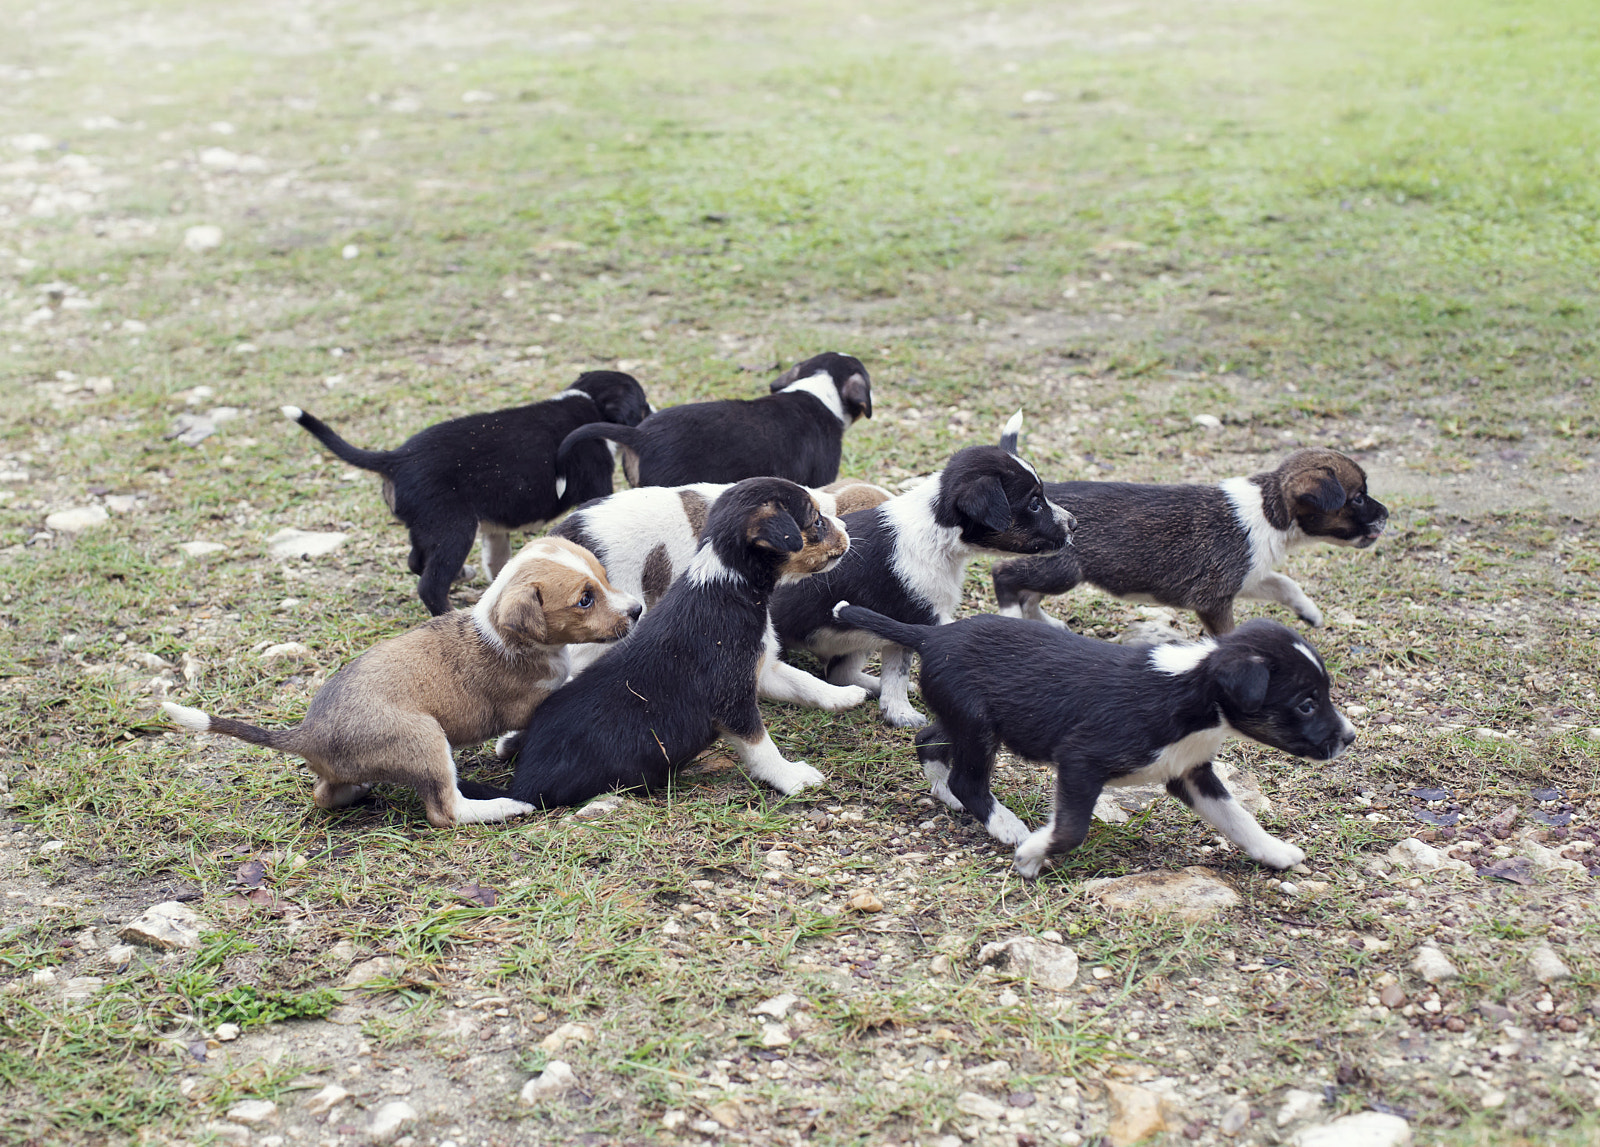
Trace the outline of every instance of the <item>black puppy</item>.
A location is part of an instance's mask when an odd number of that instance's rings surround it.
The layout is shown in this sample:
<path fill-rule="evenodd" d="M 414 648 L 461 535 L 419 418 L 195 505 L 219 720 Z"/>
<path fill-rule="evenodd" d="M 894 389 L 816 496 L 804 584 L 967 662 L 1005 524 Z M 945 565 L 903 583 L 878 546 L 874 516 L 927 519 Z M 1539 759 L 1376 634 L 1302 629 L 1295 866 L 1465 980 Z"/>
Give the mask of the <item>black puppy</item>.
<path fill-rule="evenodd" d="M 916 727 L 926 721 L 909 703 L 910 652 L 864 630 L 840 625 L 831 609 L 841 598 L 861 603 L 901 621 L 917 624 L 949 623 L 959 605 L 966 566 L 981 553 L 1036 554 L 1058 549 L 1069 542 L 1072 516 L 1048 501 L 1033 466 L 1002 447 L 980 446 L 960 450 L 941 471 L 908 492 L 844 518 L 852 548 L 833 572 L 779 588 L 772 600 L 772 616 L 783 646 L 808 649 L 824 660 L 827 680 L 838 686 L 858 685 L 879 694 L 882 718 L 893 726 Z M 860 672 L 869 654 L 882 650 L 882 681 Z"/>
<path fill-rule="evenodd" d="M 635 627 L 632 637 L 553 694 L 538 710 L 522 735 L 510 792 L 519 800 L 541 807 L 573 805 L 610 790 L 662 787 L 673 773 L 722 736 L 730 741 L 750 776 L 786 794 L 823 781 L 823 774 L 804 763 L 785 760 L 763 726 L 755 687 L 764 652 L 768 598 L 780 578 L 803 577 L 831 567 L 851 544 L 841 522 L 820 512 L 809 492 L 783 479 L 757 478 L 739 482 L 713 502 L 702 543 L 687 569 Z"/>
<path fill-rule="evenodd" d="M 1210 764 L 1229 737 L 1245 737 L 1311 759 L 1332 760 L 1355 740 L 1354 726 L 1331 704 L 1329 674 L 1317 653 L 1291 630 L 1277 622 L 1256 618 L 1224 637 L 1148 648 L 1117 645 L 1028 621 L 982 614 L 939 627 L 902 625 L 870 610 L 839 602 L 839 619 L 916 650 L 922 656 L 921 691 L 939 720 L 917 735 L 917 752 L 937 798 L 980 819 L 995 838 L 1016 846 L 1015 868 L 1030 879 L 1054 858 L 1082 844 L 1102 787 L 1162 783 L 1206 822 L 1259 862 L 1281 870 L 1303 861 L 1303 851 L 1270 835 L 1235 801 Z M 995 754 L 1002 744 L 1024 759 L 1054 762 L 1058 770 L 1051 821 L 1031 836 L 1021 821 L 994 798 L 989 786 Z"/>
<path fill-rule="evenodd" d="M 704 482 L 729 483 L 756 476 L 780 476 L 806 486 L 822 486 L 837 479 L 844 431 L 859 418 L 871 418 L 870 380 L 864 365 L 852 356 L 828 352 L 801 362 L 772 381 L 770 395 L 752 400 L 727 400 L 675 406 L 655 413 L 636 426 L 600 424 L 586 426 L 568 435 L 557 457 L 557 467 L 564 467 L 568 452 L 593 439 L 607 439 L 619 446 L 625 475 L 632 486 L 673 486 Z"/>
<path fill-rule="evenodd" d="M 435 616 L 450 611 L 449 589 L 481 529 L 486 572 L 491 581 L 510 558 L 510 530 L 539 527 L 575 505 L 611 493 L 614 460 L 599 442 L 571 451 L 559 476 L 554 463 L 558 446 L 574 428 L 596 422 L 638 424 L 650 410 L 642 387 L 632 376 L 611 370 L 583 373 L 571 387 L 548 400 L 526 406 L 462 417 L 429 426 L 392 451 L 365 450 L 349 444 L 319 419 L 293 405 L 281 408 L 286 417 L 299 424 L 348 464 L 383 475 L 383 498 L 397 517 L 408 526 L 412 545 L 408 566 L 419 577 L 418 596 Z"/>
<path fill-rule="evenodd" d="M 1323 616 L 1297 583 L 1274 569 L 1289 551 L 1313 540 L 1358 547 L 1372 546 L 1386 526 L 1387 509 L 1367 494 L 1366 474 L 1356 462 L 1332 449 L 1297 450 L 1272 471 L 1227 480 L 1217 485 L 1157 485 L 1088 481 L 1046 484 L 1047 496 L 1076 515 L 1081 528 L 1077 546 L 1050 556 L 1002 563 L 993 572 L 995 590 L 1002 614 L 1061 624 L 1039 609 L 1042 595 L 1063 593 L 1085 581 L 1115 596 L 1194 610 L 1209 634 L 1223 634 L 1233 629 L 1235 598 L 1275 601 L 1291 608 L 1306 624 L 1320 626 Z"/>

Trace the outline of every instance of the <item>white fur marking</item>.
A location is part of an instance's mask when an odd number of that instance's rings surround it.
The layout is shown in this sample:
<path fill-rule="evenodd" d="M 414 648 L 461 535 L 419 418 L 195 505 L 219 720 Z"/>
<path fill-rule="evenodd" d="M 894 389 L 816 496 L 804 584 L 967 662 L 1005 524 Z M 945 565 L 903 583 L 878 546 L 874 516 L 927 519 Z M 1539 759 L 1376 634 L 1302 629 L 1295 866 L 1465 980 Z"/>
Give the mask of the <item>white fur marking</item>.
<path fill-rule="evenodd" d="M 737 580 L 737 575 L 723 564 L 711 544 L 707 543 L 698 550 L 685 572 L 684 577 L 690 584 L 704 586 L 720 582 L 732 582 Z"/>
<path fill-rule="evenodd" d="M 1002 843 L 1018 847 L 1027 840 L 1030 834 L 1024 822 L 996 799 L 993 808 L 985 826 L 991 836 Z"/>
<path fill-rule="evenodd" d="M 462 796 L 459 791 L 455 795 L 453 813 L 456 825 L 500 822 L 536 811 L 532 805 L 509 798 L 471 799 Z"/>
<path fill-rule="evenodd" d="M 1002 433 L 1002 437 L 1013 436 L 1019 436 L 1023 423 L 1023 410 L 1019 409 L 1007 422 L 1003 428 Z"/>
<path fill-rule="evenodd" d="M 291 421 L 298 423 L 302 417 L 304 412 L 301 408 L 291 405 L 285 405 L 280 408 L 285 417 Z"/>
<path fill-rule="evenodd" d="M 767 784 L 785 795 L 790 795 L 804 788 L 825 782 L 826 776 L 803 761 L 788 761 L 782 755 L 764 729 L 761 739 L 753 744 L 733 735 L 727 737 L 735 749 L 747 774 L 757 781 Z"/>
<path fill-rule="evenodd" d="M 162 702 L 162 708 L 173 721 L 186 729 L 196 732 L 209 732 L 211 722 L 209 716 L 201 710 L 168 702 Z"/>
<path fill-rule="evenodd" d="M 1014 856 L 1014 867 L 1019 874 L 1028 879 L 1036 878 L 1045 865 L 1049 847 L 1054 837 L 1056 820 L 1053 812 L 1050 820 L 1046 825 L 1031 834 L 1017 846 Z"/>
<path fill-rule="evenodd" d="M 1306 644 L 1297 641 L 1294 646 L 1326 677 L 1326 671 L 1321 661 L 1311 649 Z"/>
<path fill-rule="evenodd" d="M 1248 811 L 1234 799 L 1218 800 L 1204 796 L 1186 779 L 1185 788 L 1193 803 L 1194 810 L 1200 818 L 1259 862 L 1275 868 L 1286 869 L 1304 860 L 1305 854 L 1298 848 L 1278 840 L 1265 831 Z"/>
<path fill-rule="evenodd" d="M 1019 455 L 1013 454 L 1009 457 L 1036 481 L 1040 480 L 1037 470 L 1033 466 L 1033 465 Z"/>
<path fill-rule="evenodd" d="M 925 775 L 929 781 L 931 795 L 953 810 L 965 811 L 965 807 L 948 787 L 949 767 L 938 761 L 924 761 L 922 766 Z"/>
<path fill-rule="evenodd" d="M 958 527 L 945 527 L 937 524 L 934 509 L 942 489 L 943 471 L 930 480 L 881 504 L 880 510 L 893 535 L 891 566 L 896 577 L 906 589 L 933 609 L 943 621 L 953 617 L 959 604 L 965 568 L 979 550 L 962 541 Z"/>
<path fill-rule="evenodd" d="M 564 475 L 558 475 L 555 481 L 555 491 L 558 499 L 564 495 L 568 484 L 567 479 Z"/>
<path fill-rule="evenodd" d="M 593 401 L 592 396 L 583 391 L 572 388 L 567 388 L 553 396 L 549 401 L 557 401 L 570 398 L 581 398 Z"/>
<path fill-rule="evenodd" d="M 1217 644 L 1210 638 L 1191 643 L 1157 645 L 1150 651 L 1149 662 L 1152 669 L 1175 676 L 1195 670 L 1214 650 Z"/>
<path fill-rule="evenodd" d="M 1159 749 L 1146 766 L 1131 773 L 1109 779 L 1106 783 L 1107 787 L 1123 787 L 1162 784 L 1184 775 L 1193 768 L 1214 759 L 1227 739 L 1238 734 L 1219 714 L 1217 725 L 1190 734 Z"/>
<path fill-rule="evenodd" d="M 850 420 L 845 413 L 837 386 L 828 372 L 820 371 L 812 376 L 794 382 L 783 388 L 779 393 L 801 392 L 809 394 L 821 401 L 841 424 L 848 425 Z"/>

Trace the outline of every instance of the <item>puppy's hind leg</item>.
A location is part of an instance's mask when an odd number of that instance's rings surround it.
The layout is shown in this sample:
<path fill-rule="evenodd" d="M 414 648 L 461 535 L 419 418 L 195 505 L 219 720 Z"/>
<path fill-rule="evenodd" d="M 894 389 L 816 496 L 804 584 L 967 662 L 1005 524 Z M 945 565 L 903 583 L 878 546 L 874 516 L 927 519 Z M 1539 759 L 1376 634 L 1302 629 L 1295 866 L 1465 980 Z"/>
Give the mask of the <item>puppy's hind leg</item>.
<path fill-rule="evenodd" d="M 965 811 L 964 806 L 949 789 L 951 745 L 949 736 L 941 723 L 935 721 L 922 728 L 916 735 L 915 742 L 916 751 L 924 773 L 929 782 L 931 795 L 952 809 L 958 811 Z"/>
<path fill-rule="evenodd" d="M 911 706 L 908 695 L 913 651 L 899 645 L 890 645 L 883 648 L 880 699 L 880 710 L 885 723 L 895 727 L 918 728 L 928 723 L 926 719 Z"/>
<path fill-rule="evenodd" d="M 330 782 L 320 778 L 315 782 L 313 795 L 315 806 L 327 810 L 332 810 L 349 806 L 366 797 L 374 786 L 370 783 L 356 784 Z"/>
<path fill-rule="evenodd" d="M 1041 621 L 1064 629 L 1066 624 L 1042 611 L 1041 603 L 1044 596 L 1066 593 L 1080 582 L 1080 574 L 1076 562 L 1067 549 L 1057 553 L 1002 562 L 993 569 L 993 582 L 1000 613 L 1005 616 Z"/>
<path fill-rule="evenodd" d="M 721 731 L 739 755 L 742 767 L 751 778 L 768 785 L 784 795 L 792 795 L 802 789 L 824 783 L 827 776 L 803 761 L 788 761 L 772 741 L 767 731 L 762 726 L 758 737 L 751 739 L 726 729 Z"/>
<path fill-rule="evenodd" d="M 1260 863 L 1278 869 L 1289 868 L 1305 859 L 1304 851 L 1272 836 L 1263 829 L 1251 814 L 1235 800 L 1226 785 L 1216 774 L 1210 761 L 1167 783 L 1169 792 L 1194 810 L 1201 819 Z"/>
<path fill-rule="evenodd" d="M 450 612 L 449 592 L 451 584 L 471 550 L 476 532 L 476 520 L 458 518 L 442 526 L 430 540 L 431 544 L 426 549 L 425 566 L 419 580 L 418 596 L 434 616 Z"/>
<path fill-rule="evenodd" d="M 447 828 L 458 825 L 504 821 L 516 816 L 535 811 L 533 806 L 504 795 L 475 799 L 464 794 L 458 780 L 452 753 L 442 731 L 436 731 L 429 754 L 432 758 L 425 776 L 418 778 L 416 786 L 430 824 L 437 828 Z M 465 787 L 477 793 L 499 792 L 488 787 L 468 782 Z"/>
<path fill-rule="evenodd" d="M 493 581 L 511 558 L 510 532 L 503 527 L 480 521 L 478 525 L 484 564 L 488 580 Z"/>
<path fill-rule="evenodd" d="M 845 687 L 855 686 L 864 689 L 869 696 L 878 696 L 882 687 L 879 679 L 861 671 L 867 659 L 867 652 L 851 652 L 834 657 L 827 661 L 825 673 L 828 682 L 836 686 Z"/>
<path fill-rule="evenodd" d="M 866 700 L 869 695 L 866 689 L 857 685 L 834 685 L 775 658 L 764 663 L 757 681 L 758 695 L 768 699 L 793 703 L 830 712 L 839 712 L 852 708 Z"/>
<path fill-rule="evenodd" d="M 955 802 L 983 824 L 990 835 L 1002 843 L 1014 846 L 1028 838 L 1028 828 L 1015 814 L 993 795 L 991 783 L 997 745 L 987 727 L 955 729 L 948 722 L 943 727 L 952 731 L 946 738 L 949 768 L 946 789 Z"/>

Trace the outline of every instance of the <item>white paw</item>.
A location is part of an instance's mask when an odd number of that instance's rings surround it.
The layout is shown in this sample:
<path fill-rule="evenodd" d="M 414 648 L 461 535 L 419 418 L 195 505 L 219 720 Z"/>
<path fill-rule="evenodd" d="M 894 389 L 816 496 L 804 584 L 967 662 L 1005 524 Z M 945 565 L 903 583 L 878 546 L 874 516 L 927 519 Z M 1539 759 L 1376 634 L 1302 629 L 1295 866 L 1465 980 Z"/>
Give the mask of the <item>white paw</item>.
<path fill-rule="evenodd" d="M 1300 848 L 1275 839 L 1271 839 L 1251 852 L 1252 858 L 1267 866 L 1282 870 L 1303 862 L 1306 855 Z"/>
<path fill-rule="evenodd" d="M 839 712 L 858 706 L 871 696 L 866 689 L 859 686 L 843 686 L 830 691 L 818 707 L 826 711 Z"/>
<path fill-rule="evenodd" d="M 1066 623 L 1047 613 L 1040 609 L 1035 609 L 1034 619 L 1045 623 L 1055 628 L 1062 629 L 1068 629 Z"/>
<path fill-rule="evenodd" d="M 1024 615 L 1021 604 L 1013 604 L 1002 606 L 998 611 L 1000 616 L 1008 617 L 1018 619 L 1023 619 Z"/>
<path fill-rule="evenodd" d="M 1301 620 L 1314 627 L 1321 627 L 1324 621 L 1324 617 L 1320 609 L 1310 602 L 1306 602 L 1303 606 L 1296 611 Z"/>
<path fill-rule="evenodd" d="M 536 807 L 528 803 L 508 798 L 504 798 L 507 804 L 513 807 L 513 811 L 507 815 L 514 816 L 526 815 L 538 811 Z"/>
<path fill-rule="evenodd" d="M 1030 831 L 1018 817 L 1002 804 L 996 802 L 986 824 L 986 828 L 990 835 L 1002 843 L 1020 847 L 1030 836 Z"/>
<path fill-rule="evenodd" d="M 901 728 L 919 728 L 929 724 L 928 719 L 920 714 L 914 709 L 907 705 L 903 708 L 898 706 L 884 707 L 881 712 L 884 723 L 892 727 Z"/>
<path fill-rule="evenodd" d="M 804 789 L 826 783 L 826 775 L 802 761 L 785 762 L 786 767 L 780 772 L 776 772 L 768 778 L 768 783 L 784 795 L 791 795 Z"/>
<path fill-rule="evenodd" d="M 933 779 L 930 788 L 931 795 L 950 808 L 957 811 L 965 811 L 965 807 L 953 793 L 943 779 Z"/>
<path fill-rule="evenodd" d="M 1048 849 L 1052 834 L 1049 829 L 1042 829 L 1031 834 L 1017 846 L 1014 856 L 1014 869 L 1026 879 L 1035 879 L 1046 865 Z"/>

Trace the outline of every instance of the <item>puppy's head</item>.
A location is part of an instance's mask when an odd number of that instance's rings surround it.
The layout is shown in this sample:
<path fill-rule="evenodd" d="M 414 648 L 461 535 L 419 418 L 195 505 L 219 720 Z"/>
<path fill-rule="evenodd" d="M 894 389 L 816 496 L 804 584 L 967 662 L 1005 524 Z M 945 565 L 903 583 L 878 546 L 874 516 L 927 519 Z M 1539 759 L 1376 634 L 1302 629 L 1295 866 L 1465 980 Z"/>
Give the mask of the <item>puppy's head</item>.
<path fill-rule="evenodd" d="M 633 376 L 617 371 L 591 371 L 583 373 L 571 387 L 590 396 L 601 413 L 603 421 L 631 426 L 637 426 L 651 411 L 643 388 Z"/>
<path fill-rule="evenodd" d="M 1340 755 L 1356 739 L 1353 724 L 1331 704 L 1329 675 L 1319 655 L 1307 642 L 1283 624 L 1266 619 L 1253 619 L 1222 638 L 1205 662 L 1216 684 L 1223 716 L 1243 735 L 1301 757 L 1328 761 Z"/>
<path fill-rule="evenodd" d="M 770 389 L 774 393 L 782 391 L 799 382 L 823 379 L 834 387 L 847 424 L 872 415 L 870 379 L 865 367 L 857 358 L 835 352 L 826 352 L 796 364 L 772 381 Z"/>
<path fill-rule="evenodd" d="M 875 507 L 893 496 L 886 488 L 857 479 L 840 479 L 814 492 L 826 496 L 817 500 L 824 510 L 840 517 L 858 511 Z"/>
<path fill-rule="evenodd" d="M 1286 514 L 1306 536 L 1336 544 L 1364 548 L 1373 545 L 1385 528 L 1388 512 L 1384 505 L 1368 496 L 1366 474 L 1357 463 L 1339 452 L 1323 448 L 1296 450 L 1275 470 L 1284 501 Z"/>
<path fill-rule="evenodd" d="M 1056 551 L 1070 542 L 1070 532 L 1075 523 L 1070 513 L 1048 501 L 1037 472 L 1024 459 L 996 446 L 973 446 L 956 453 L 938 477 L 939 487 L 935 504 L 935 519 L 940 526 L 959 528 L 963 541 L 976 547 L 997 552 L 1031 554 Z"/>
<path fill-rule="evenodd" d="M 531 647 L 614 641 L 626 636 L 643 609 L 638 599 L 612 588 L 599 561 L 589 551 L 563 538 L 546 537 L 530 543 L 511 559 L 472 610 L 479 630 L 511 652 Z"/>
<path fill-rule="evenodd" d="M 719 548 L 718 556 L 727 564 L 743 566 L 749 563 L 774 571 L 780 580 L 791 580 L 830 570 L 849 549 L 849 536 L 842 521 L 824 512 L 807 489 L 780 478 L 755 478 L 735 484 L 714 502 L 705 532 Z M 729 560 L 733 556 L 723 552 L 733 540 L 744 551 L 743 560 Z"/>

